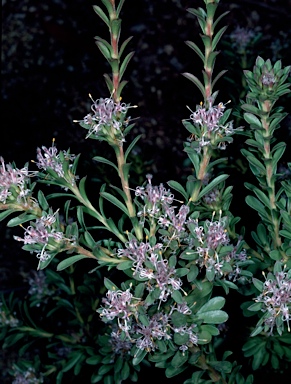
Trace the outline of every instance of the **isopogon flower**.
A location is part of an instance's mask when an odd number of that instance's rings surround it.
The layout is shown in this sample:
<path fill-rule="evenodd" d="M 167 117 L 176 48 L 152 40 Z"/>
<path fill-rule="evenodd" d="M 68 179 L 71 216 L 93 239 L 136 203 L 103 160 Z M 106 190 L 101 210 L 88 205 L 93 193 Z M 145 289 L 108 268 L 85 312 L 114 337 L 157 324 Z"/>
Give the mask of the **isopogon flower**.
<path fill-rule="evenodd" d="M 53 214 L 43 213 L 43 215 L 34 222 L 32 222 L 26 229 L 25 227 L 24 237 L 14 236 L 14 240 L 20 241 L 24 243 L 24 245 L 34 245 L 33 249 L 32 251 L 37 253 L 37 258 L 42 262 L 46 261 L 51 258 L 54 251 L 57 251 L 58 247 L 63 245 L 67 243 L 75 243 L 75 238 L 70 238 L 65 237 L 64 233 L 58 230 L 57 224 L 55 224 L 57 212 Z M 50 241 L 52 238 L 53 242 Z"/>
<path fill-rule="evenodd" d="M 28 171 L 28 167 L 26 166 L 21 169 L 16 168 L 11 164 L 5 164 L 3 157 L 0 157 L 0 164 L 1 162 L 0 171 L 0 202 L 6 204 L 7 200 L 16 199 L 20 203 L 25 203 L 26 205 L 28 195 L 30 195 L 31 191 L 28 186 L 29 177 L 33 176 L 37 173 Z"/>
<path fill-rule="evenodd" d="M 111 141 L 117 138 L 120 141 L 124 141 L 123 132 L 122 127 L 127 125 L 129 119 L 125 119 L 128 110 L 131 106 L 124 103 L 119 102 L 115 102 L 112 97 L 108 98 L 101 98 L 94 100 L 89 94 L 89 96 L 93 103 L 91 107 L 92 112 L 86 115 L 81 121 L 75 120 L 75 122 L 79 122 L 82 127 L 88 129 L 88 133 L 86 138 L 93 136 L 96 138 L 101 140 L 104 139 Z"/>
<path fill-rule="evenodd" d="M 76 158 L 76 156 L 66 151 L 59 152 L 53 142 L 53 145 L 49 148 L 42 146 L 42 148 L 37 148 L 37 160 L 36 164 L 38 168 L 46 171 L 51 168 L 60 178 L 65 178 L 65 180 L 74 186 L 75 182 L 76 176 L 69 172 L 65 174 L 63 166 L 64 162 L 70 162 Z M 69 170 L 72 166 L 72 164 L 69 164 Z"/>
<path fill-rule="evenodd" d="M 284 327 L 284 323 L 288 324 L 287 325 L 288 330 L 290 333 L 291 309 L 291 273 L 284 271 L 273 273 L 269 273 L 264 283 L 262 293 L 254 300 L 263 305 L 261 310 L 265 313 L 265 318 L 264 322 L 265 326 L 269 329 L 271 334 L 272 334 L 274 327 L 277 327 L 278 333 L 281 334 Z"/>
<path fill-rule="evenodd" d="M 241 54 L 244 53 L 248 45 L 250 45 L 253 41 L 257 34 L 255 31 L 245 28 L 238 26 L 237 26 L 230 35 L 230 38 L 232 42 L 232 46 Z"/>

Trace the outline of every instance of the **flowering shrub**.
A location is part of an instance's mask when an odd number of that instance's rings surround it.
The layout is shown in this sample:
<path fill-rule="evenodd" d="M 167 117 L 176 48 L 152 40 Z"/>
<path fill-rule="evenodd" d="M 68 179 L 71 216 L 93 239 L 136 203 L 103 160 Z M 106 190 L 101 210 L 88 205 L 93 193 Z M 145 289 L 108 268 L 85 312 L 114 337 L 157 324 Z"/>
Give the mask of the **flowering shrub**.
<path fill-rule="evenodd" d="M 291 361 L 290 345 L 291 291 L 291 197 L 290 162 L 287 177 L 277 171 L 287 145 L 283 142 L 275 143 L 274 133 L 286 115 L 276 103 L 281 96 L 289 92 L 288 76 L 291 68 L 257 57 L 253 71 L 245 70 L 244 75 L 248 91 L 240 106 L 240 119 L 244 118 L 246 126 L 237 125 L 238 117 L 227 106 L 229 102 L 217 101 L 219 93 L 213 88 L 226 71 L 221 71 L 214 78 L 214 65 L 219 52 L 215 49 L 227 27 L 216 29 L 224 14 L 215 19 L 219 0 L 204 0 L 206 8 L 189 8 L 189 12 L 197 18 L 200 27 L 204 53 L 195 42 L 186 41 L 203 63 L 203 80 L 188 72 L 183 74 L 200 90 L 203 101 L 182 121 L 189 134 L 183 146 L 193 168 L 185 184 L 172 180 L 166 184 L 155 185 L 153 175 L 146 174 L 144 183 L 133 188 L 130 182 L 131 164 L 127 161 L 140 137 L 127 141 L 134 125 L 127 111 L 136 107 L 121 101 L 121 93 L 127 82 L 122 78 L 134 52 L 123 55 L 131 38 L 120 44 L 121 19 L 120 14 L 124 1 L 102 0 L 104 7 L 94 6 L 94 10 L 109 28 L 110 41 L 96 36 L 96 44 L 112 69 L 112 75 L 104 75 L 109 92 L 106 98 L 92 99 L 91 113 L 76 122 L 87 131 L 86 138 L 105 142 L 114 150 L 116 163 L 97 155 L 93 160 L 111 167 L 120 178 L 120 186 L 102 184 L 97 199 L 89 198 L 86 192 L 86 177 L 78 178 L 77 169 L 79 158 L 68 151 L 58 151 L 56 146 L 38 148 L 34 171 L 1 161 L 0 178 L 0 220 L 14 214 L 7 223 L 8 227 L 22 226 L 24 235 L 13 237 L 38 259 L 38 269 L 29 280 L 30 289 L 21 304 L 14 295 L 3 297 L 0 309 L 1 338 L 5 350 L 19 344 L 19 359 L 10 369 L 17 383 L 66 382 L 86 376 L 90 383 L 138 382 L 142 368 L 152 366 L 164 369 L 167 378 L 178 376 L 187 384 L 216 382 L 223 383 L 253 383 L 253 375 L 241 371 L 240 363 L 230 358 L 231 351 L 221 349 L 229 315 L 224 307 L 232 291 L 237 291 L 243 296 L 241 308 L 246 318 L 254 316 L 242 349 L 246 358 L 251 357 L 253 371 L 268 364 L 275 370 L 282 369 Z M 231 213 L 232 187 L 227 185 L 226 160 L 221 154 L 233 141 L 236 133 L 248 137 L 242 152 L 254 177 L 244 185 L 252 192 L 245 200 L 258 219 L 257 229 L 248 236 L 235 228 L 240 219 Z M 231 36 L 242 54 L 255 35 L 239 27 Z M 58 187 L 58 191 L 45 196 L 41 183 Z M 51 319 L 44 330 L 30 313 L 40 320 Z M 45 353 L 38 354 L 42 340 L 46 341 Z M 79 265 L 89 266 L 82 276 Z M 109 207 L 118 209 L 108 217 Z M 64 196 L 67 200 L 62 208 L 59 203 Z"/>

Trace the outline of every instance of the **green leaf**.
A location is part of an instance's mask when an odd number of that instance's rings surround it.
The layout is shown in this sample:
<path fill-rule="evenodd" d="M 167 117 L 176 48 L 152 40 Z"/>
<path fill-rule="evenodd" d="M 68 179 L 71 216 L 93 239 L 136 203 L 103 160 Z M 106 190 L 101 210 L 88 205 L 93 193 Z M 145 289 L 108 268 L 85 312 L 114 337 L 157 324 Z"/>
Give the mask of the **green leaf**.
<path fill-rule="evenodd" d="M 198 344 L 200 345 L 204 345 L 210 343 L 212 338 L 211 334 L 206 330 L 201 330 L 198 335 Z"/>
<path fill-rule="evenodd" d="M 120 79 L 122 78 L 127 67 L 130 61 L 134 54 L 134 52 L 130 52 L 124 59 L 120 67 L 120 69 L 119 73 Z"/>
<path fill-rule="evenodd" d="M 111 57 L 111 53 L 108 48 L 107 45 L 105 45 L 102 41 L 98 41 L 97 39 L 96 44 L 98 47 L 100 51 L 107 60 L 109 61 Z"/>
<path fill-rule="evenodd" d="M 224 306 L 225 302 L 225 298 L 218 296 L 216 297 L 214 297 L 201 307 L 197 313 L 197 314 L 202 313 L 209 311 L 218 310 L 222 308 Z"/>
<path fill-rule="evenodd" d="M 250 123 L 251 128 L 253 127 L 262 129 L 262 124 L 260 120 L 254 115 L 250 113 L 246 112 L 248 113 L 244 113 L 244 118 L 249 125 Z"/>
<path fill-rule="evenodd" d="M 219 72 L 213 80 L 212 83 L 212 87 L 214 87 L 214 86 L 219 79 L 227 72 L 227 70 L 223 70 Z"/>
<path fill-rule="evenodd" d="M 259 368 L 261 365 L 263 360 L 266 353 L 266 350 L 263 346 L 262 348 L 258 350 L 254 356 L 252 364 L 252 368 L 255 370 Z"/>
<path fill-rule="evenodd" d="M 214 336 L 218 336 L 220 333 L 218 329 L 214 326 L 210 325 L 202 325 L 201 328 L 202 331 L 206 331 L 207 332 L 211 335 Z"/>
<path fill-rule="evenodd" d="M 232 369 L 232 363 L 228 361 L 210 361 L 209 364 L 211 366 L 217 371 L 221 372 L 230 373 Z"/>
<path fill-rule="evenodd" d="M 203 85 L 199 79 L 195 76 L 193 74 L 187 73 L 186 72 L 182 75 L 194 83 L 198 88 L 202 94 L 203 98 L 204 100 L 205 98 L 205 90 Z"/>
<path fill-rule="evenodd" d="M 18 210 L 12 209 L 8 209 L 0 213 L 0 221 L 4 220 L 4 219 L 10 215 L 12 213 Z"/>
<path fill-rule="evenodd" d="M 255 210 L 264 217 L 267 217 L 267 213 L 266 213 L 264 205 L 256 198 L 252 196 L 247 196 L 246 198 L 246 202 L 249 206 Z"/>
<path fill-rule="evenodd" d="M 124 364 L 120 374 L 122 380 L 125 380 L 129 377 L 130 373 L 130 368 L 128 363 L 126 362 L 128 361 L 124 361 Z"/>
<path fill-rule="evenodd" d="M 217 32 L 213 38 L 212 43 L 212 49 L 214 50 L 216 47 L 219 41 L 226 30 L 227 28 L 227 26 L 222 27 L 218 32 Z"/>
<path fill-rule="evenodd" d="M 203 188 L 203 190 L 199 193 L 198 198 L 198 200 L 202 198 L 203 196 L 207 194 L 219 184 L 224 181 L 230 176 L 226 174 L 223 174 L 217 177 L 213 180 L 207 185 Z"/>
<path fill-rule="evenodd" d="M 128 217 L 129 215 L 129 213 L 126 206 L 122 203 L 114 196 L 106 192 L 100 192 L 100 195 L 122 210 Z"/>
<path fill-rule="evenodd" d="M 291 239 L 291 232 L 286 230 L 280 230 L 279 233 L 280 235 L 286 238 Z"/>
<path fill-rule="evenodd" d="M 247 308 L 250 311 L 257 312 L 261 310 L 262 308 L 262 303 L 255 303 L 251 305 Z"/>
<path fill-rule="evenodd" d="M 36 219 L 37 218 L 36 216 L 31 214 L 31 215 L 25 213 L 21 214 L 21 215 L 10 220 L 9 221 L 7 224 L 8 227 L 14 227 L 24 223 L 28 221 L 31 221 Z"/>
<path fill-rule="evenodd" d="M 113 83 L 111 79 L 108 74 L 104 74 L 103 76 L 104 76 L 106 84 L 108 88 L 110 94 L 114 93 L 113 92 L 114 86 L 113 88 Z"/>
<path fill-rule="evenodd" d="M 187 321 L 187 315 L 185 315 L 177 311 L 174 311 L 171 316 L 171 319 L 174 326 L 179 328 L 185 325 L 186 325 Z"/>
<path fill-rule="evenodd" d="M 125 40 L 121 45 L 119 51 L 119 56 L 121 57 L 125 48 L 129 42 L 132 38 L 132 36 L 131 36 Z"/>
<path fill-rule="evenodd" d="M 93 8 L 94 10 L 101 19 L 105 22 L 108 27 L 110 26 L 108 17 L 106 15 L 104 12 L 99 6 L 93 5 Z"/>
<path fill-rule="evenodd" d="M 252 279 L 254 286 L 260 291 L 258 292 L 262 292 L 264 288 L 264 283 L 260 280 L 256 279 L 258 278 L 254 278 Z"/>
<path fill-rule="evenodd" d="M 134 147 L 138 141 L 141 137 L 143 135 L 138 135 L 129 145 L 127 148 L 127 150 L 126 150 L 124 155 L 125 161 L 126 163 L 126 160 L 131 151 Z"/>
<path fill-rule="evenodd" d="M 122 261 L 118 264 L 117 269 L 120 270 L 124 270 L 132 268 L 132 266 L 133 262 L 130 260 L 125 260 L 127 261 Z"/>
<path fill-rule="evenodd" d="M 186 191 L 182 186 L 182 185 L 177 182 L 173 180 L 171 180 L 166 183 L 173 189 L 177 191 L 184 197 L 187 202 L 188 199 L 188 195 Z"/>
<path fill-rule="evenodd" d="M 118 291 L 119 289 L 112 281 L 105 277 L 104 280 L 104 284 L 107 289 L 107 290 L 114 291 Z"/>
<path fill-rule="evenodd" d="M 184 300 L 182 294 L 179 292 L 181 291 L 175 290 L 174 291 L 171 296 L 172 296 L 172 297 L 175 301 L 175 302 L 179 304 L 183 304 L 184 302 Z"/>
<path fill-rule="evenodd" d="M 107 164 L 113 167 L 117 172 L 119 175 L 119 171 L 117 166 L 112 162 L 108 160 L 107 159 L 100 156 L 96 156 L 92 158 L 94 159 L 92 160 L 98 161 L 98 162 Z"/>
<path fill-rule="evenodd" d="M 59 263 L 57 267 L 57 271 L 60 271 L 65 269 L 73 264 L 78 261 L 85 258 L 90 258 L 87 256 L 83 255 L 79 254 L 81 255 L 76 255 L 68 258 Z"/>
<path fill-rule="evenodd" d="M 220 324 L 226 322 L 228 318 L 228 314 L 226 312 L 219 310 L 212 310 L 214 311 L 209 311 L 197 314 L 198 318 L 204 322 L 204 323 L 213 324 Z"/>
<path fill-rule="evenodd" d="M 132 359 L 132 364 L 135 366 L 139 364 L 145 357 L 147 353 L 147 351 L 145 350 L 141 351 L 143 350 L 138 349 L 137 353 L 134 356 L 133 361 Z"/>
<path fill-rule="evenodd" d="M 244 104 L 240 106 L 242 107 L 241 108 L 247 112 L 260 116 L 262 116 L 266 113 L 253 105 L 249 104 Z"/>
<path fill-rule="evenodd" d="M 177 368 L 172 366 L 168 366 L 165 372 L 166 377 L 169 378 L 173 377 L 183 372 L 187 367 L 187 365 L 183 365 L 185 366 L 177 367 Z"/>
<path fill-rule="evenodd" d="M 76 354 L 74 355 L 76 356 L 74 356 L 67 362 L 65 366 L 62 370 L 62 372 L 66 372 L 70 370 L 70 369 L 74 367 L 81 358 L 82 357 L 82 353 L 80 352 Z"/>
<path fill-rule="evenodd" d="M 186 45 L 187 45 L 192 49 L 193 49 L 198 56 L 199 56 L 203 63 L 204 63 L 204 56 L 202 52 L 198 46 L 193 42 L 189 41 L 185 41 Z"/>
<path fill-rule="evenodd" d="M 90 365 L 98 365 L 96 364 L 100 363 L 101 359 L 101 356 L 99 355 L 94 355 L 96 356 L 92 356 L 86 359 L 86 363 Z"/>
<path fill-rule="evenodd" d="M 172 360 L 171 361 L 171 365 L 176 368 L 181 367 L 186 363 L 188 359 L 188 354 L 186 350 L 186 353 L 182 353 L 181 351 L 177 351 Z"/>
<path fill-rule="evenodd" d="M 38 201 L 42 210 L 46 211 L 50 208 L 49 207 L 48 203 L 42 191 L 40 189 L 38 192 Z"/>

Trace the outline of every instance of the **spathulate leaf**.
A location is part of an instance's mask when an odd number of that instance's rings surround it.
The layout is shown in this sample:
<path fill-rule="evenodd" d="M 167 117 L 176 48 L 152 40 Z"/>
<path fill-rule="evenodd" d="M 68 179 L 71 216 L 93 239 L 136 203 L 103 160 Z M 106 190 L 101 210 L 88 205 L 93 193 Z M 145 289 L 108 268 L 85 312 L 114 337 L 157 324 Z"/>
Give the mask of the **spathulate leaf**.
<path fill-rule="evenodd" d="M 207 194 L 219 184 L 224 181 L 230 176 L 226 174 L 221 174 L 223 175 L 220 175 L 213 180 L 207 185 L 203 188 L 203 190 L 199 193 L 198 198 L 199 199 L 206 195 Z"/>
<path fill-rule="evenodd" d="M 198 317 L 201 321 L 202 319 L 204 323 L 213 324 L 218 324 L 226 322 L 228 319 L 228 314 L 225 312 L 221 310 L 213 310 L 209 311 L 197 314 Z"/>
<path fill-rule="evenodd" d="M 245 113 L 244 114 L 244 118 L 248 124 L 249 123 L 252 126 L 250 127 L 262 128 L 262 124 L 258 117 L 251 113 L 247 112 Z"/>
<path fill-rule="evenodd" d="M 211 299 L 201 307 L 197 313 L 197 314 L 202 313 L 209 311 L 218 310 L 222 308 L 224 306 L 225 302 L 225 298 L 224 298 L 220 296 L 216 296 L 218 297 L 214 297 Z"/>
<path fill-rule="evenodd" d="M 14 227 L 29 221 L 35 220 L 37 217 L 35 215 L 31 214 L 32 215 L 27 214 L 23 214 L 19 216 L 11 219 L 7 224 L 8 227 Z"/>

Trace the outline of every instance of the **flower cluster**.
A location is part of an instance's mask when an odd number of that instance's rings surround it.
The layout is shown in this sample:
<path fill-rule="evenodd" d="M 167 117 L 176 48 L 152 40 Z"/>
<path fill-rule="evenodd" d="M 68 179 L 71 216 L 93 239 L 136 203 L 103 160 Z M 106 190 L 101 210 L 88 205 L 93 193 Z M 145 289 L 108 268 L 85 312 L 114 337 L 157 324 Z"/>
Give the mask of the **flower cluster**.
<path fill-rule="evenodd" d="M 256 36 L 256 33 L 252 30 L 237 26 L 234 30 L 230 35 L 230 40 L 231 38 L 233 48 L 236 48 L 239 54 L 243 54 L 246 50 L 247 46 L 251 44 L 254 40 Z"/>
<path fill-rule="evenodd" d="M 264 324 L 268 330 L 269 328 L 271 335 L 275 326 L 276 326 L 279 333 L 282 333 L 282 328 L 285 321 L 287 324 L 288 332 L 290 332 L 290 327 L 289 322 L 291 319 L 291 272 L 280 271 L 282 272 L 276 272 L 275 274 L 269 273 L 266 280 L 264 284 L 262 293 L 257 297 L 255 301 L 263 304 L 262 311 L 266 313 L 264 317 Z"/>
<path fill-rule="evenodd" d="M 97 309 L 104 322 L 117 320 L 117 331 L 113 323 L 113 330 L 111 333 L 109 343 L 112 347 L 114 354 L 126 354 L 135 345 L 138 350 L 150 352 L 159 349 L 158 341 L 162 340 L 165 341 L 172 340 L 174 334 L 184 335 L 188 335 L 188 337 L 183 345 L 179 345 L 179 349 L 183 351 L 187 350 L 189 346 L 198 343 L 198 337 L 195 331 L 196 324 L 186 325 L 177 327 L 172 322 L 172 315 L 175 310 L 186 315 L 191 315 L 191 311 L 187 304 L 170 305 L 170 311 L 157 312 L 152 315 L 146 313 L 149 306 L 145 301 L 133 297 L 129 290 L 123 291 L 108 291 L 104 300 L 103 298 L 104 307 Z M 122 337 L 122 332 L 125 332 L 126 338 Z M 142 314 L 142 322 L 138 315 Z"/>
<path fill-rule="evenodd" d="M 229 114 L 225 115 L 226 104 L 221 102 L 217 105 L 214 105 L 215 95 L 208 99 L 206 104 L 197 105 L 195 112 L 191 111 L 190 119 L 196 128 L 195 133 L 190 136 L 189 141 L 195 140 L 196 144 L 195 149 L 200 154 L 202 147 L 218 144 L 218 148 L 222 149 L 226 149 L 226 141 L 221 138 L 233 135 L 237 131 L 242 129 L 241 127 L 237 128 L 233 128 L 233 121 L 226 121 Z"/>
<path fill-rule="evenodd" d="M 1 164 L 0 171 L 0 203 L 6 204 L 7 200 L 12 201 L 16 199 L 18 203 L 27 203 L 27 198 L 31 192 L 27 185 L 29 178 L 32 174 L 28 172 L 28 168 L 26 165 L 24 168 L 20 169 L 14 167 L 10 164 L 5 164 L 4 160 L 1 156 L 0 159 Z"/>
<path fill-rule="evenodd" d="M 68 161 L 68 163 L 76 158 L 76 156 L 65 151 L 58 152 L 57 147 L 53 145 L 49 148 L 44 147 L 46 146 L 42 146 L 42 148 L 37 148 L 37 160 L 36 164 L 38 168 L 46 171 L 49 169 L 53 170 L 57 175 L 57 176 L 61 178 L 65 178 L 69 184 L 74 185 L 75 183 L 76 176 L 69 172 L 65 173 L 63 164 Z M 71 168 L 73 164 L 69 164 L 69 168 Z"/>
<path fill-rule="evenodd" d="M 44 271 L 32 271 L 31 275 L 28 280 L 28 283 L 30 287 L 28 293 L 31 297 L 32 295 L 36 301 L 37 301 L 36 306 L 40 306 L 41 303 L 47 302 L 48 297 L 52 295 L 54 291 L 50 289 L 49 288 L 46 279 L 46 275 Z"/>
<path fill-rule="evenodd" d="M 43 383 L 43 379 L 42 376 L 38 377 L 37 377 L 34 369 L 30 367 L 24 372 L 16 370 L 15 369 L 14 379 L 12 383 L 13 384 L 39 384 Z"/>
<path fill-rule="evenodd" d="M 182 280 L 176 276 L 176 271 L 174 267 L 170 267 L 167 259 L 163 259 L 162 256 L 164 250 L 164 246 L 161 242 L 151 247 L 148 243 L 139 242 L 135 239 L 133 239 L 127 243 L 125 249 L 118 249 L 118 257 L 127 257 L 128 259 L 133 261 L 133 274 L 138 276 L 140 278 L 145 278 L 148 280 L 147 285 L 147 289 L 151 292 L 158 287 L 159 291 L 158 299 L 162 301 L 167 301 L 168 296 L 172 294 L 174 290 L 179 290 L 182 286 Z"/>
<path fill-rule="evenodd" d="M 119 354 L 123 356 L 126 354 L 129 354 L 132 347 L 132 342 L 128 340 L 123 340 L 121 336 L 121 333 L 113 331 L 112 331 L 110 335 L 109 342 L 112 348 L 112 351 L 117 355 Z"/>
<path fill-rule="evenodd" d="M 150 223 L 157 223 L 161 228 L 165 229 L 169 232 L 168 236 L 160 237 L 164 242 L 168 242 L 169 238 L 172 240 L 176 238 L 182 239 L 185 234 L 186 229 L 187 217 L 190 210 L 187 205 L 182 205 L 176 215 L 175 208 L 171 205 L 174 200 L 174 196 L 171 191 L 166 189 L 163 184 L 156 186 L 151 184 L 152 175 L 148 174 L 147 177 L 148 182 L 145 187 L 138 186 L 135 190 L 135 195 L 141 198 L 144 204 L 137 203 L 140 209 L 137 214 L 140 218 L 140 222 L 143 226 L 147 217 Z"/>
<path fill-rule="evenodd" d="M 217 221 L 206 220 L 203 226 L 199 226 L 198 220 L 193 220 L 190 224 L 192 233 L 196 239 L 188 248 L 193 248 L 195 262 L 200 268 L 205 268 L 207 276 L 211 280 L 215 277 L 221 277 L 227 275 L 234 281 L 238 279 L 241 273 L 240 264 L 246 262 L 247 257 L 245 249 L 241 249 L 241 241 L 239 240 L 237 246 L 230 245 L 230 241 L 226 226 L 226 222 L 225 218 L 221 218 Z"/>
<path fill-rule="evenodd" d="M 14 236 L 14 240 L 21 241 L 26 245 L 34 245 L 31 250 L 32 251 L 37 253 L 37 257 L 41 262 L 46 261 L 51 258 L 53 252 L 68 242 L 74 242 L 76 239 L 68 239 L 64 237 L 64 233 L 58 230 L 58 226 L 56 218 L 57 212 L 52 214 L 43 213 L 43 216 L 38 219 L 33 223 L 26 228 L 24 234 L 24 239 L 18 236 Z"/>
<path fill-rule="evenodd" d="M 90 109 L 94 112 L 85 116 L 83 120 L 78 122 L 84 127 L 88 129 L 89 131 L 86 137 L 87 138 L 92 135 L 100 139 L 105 135 L 105 136 L 113 134 L 113 135 L 120 134 L 122 138 L 122 130 L 121 130 L 127 111 L 129 107 L 124 103 L 114 102 L 112 98 L 100 98 L 95 101 L 92 98 L 93 103 Z"/>
<path fill-rule="evenodd" d="M 19 324 L 19 320 L 13 316 L 10 312 L 5 309 L 5 307 L 1 301 L 0 303 L 0 325 L 1 327 L 8 326 L 14 328 L 12 327 L 17 327 Z"/>
<path fill-rule="evenodd" d="M 106 298 L 102 298 L 102 302 L 105 306 L 99 311 L 101 316 L 107 321 L 111 321 L 117 318 L 118 320 L 119 328 L 126 332 L 131 328 L 128 324 L 128 319 L 136 313 L 139 300 L 133 300 L 133 296 L 129 289 L 125 291 L 118 290 L 114 291 L 109 290 L 106 295 Z"/>

